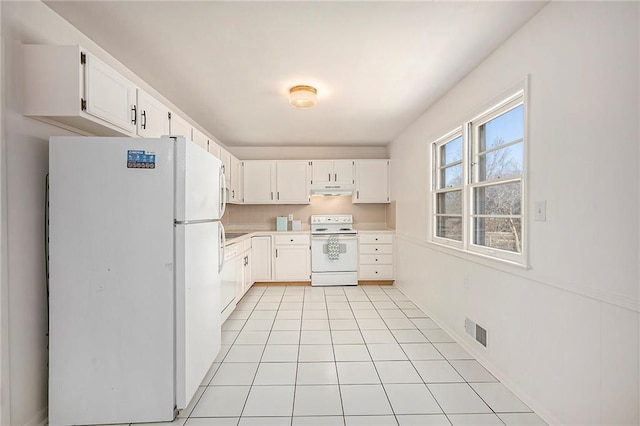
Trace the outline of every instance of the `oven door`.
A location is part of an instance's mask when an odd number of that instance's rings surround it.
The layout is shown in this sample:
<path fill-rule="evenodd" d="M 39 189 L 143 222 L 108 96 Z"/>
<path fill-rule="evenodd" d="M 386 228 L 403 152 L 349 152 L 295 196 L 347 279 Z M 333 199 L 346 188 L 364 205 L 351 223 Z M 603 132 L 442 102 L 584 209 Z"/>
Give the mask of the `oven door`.
<path fill-rule="evenodd" d="M 358 266 L 357 235 L 338 235 L 339 254 L 338 259 L 330 259 L 328 253 L 327 247 L 329 238 L 329 234 L 320 236 L 316 235 L 311 235 L 311 268 L 313 273 L 324 272 L 342 272 L 357 271 Z"/>

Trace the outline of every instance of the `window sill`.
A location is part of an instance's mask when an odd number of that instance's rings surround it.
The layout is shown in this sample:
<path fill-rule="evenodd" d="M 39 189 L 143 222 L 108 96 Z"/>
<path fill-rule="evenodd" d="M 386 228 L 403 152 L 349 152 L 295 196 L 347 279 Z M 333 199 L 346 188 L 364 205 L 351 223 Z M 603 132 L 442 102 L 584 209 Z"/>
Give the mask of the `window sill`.
<path fill-rule="evenodd" d="M 526 261 L 525 263 L 515 262 L 510 260 L 492 256 L 475 251 L 467 250 L 460 247 L 456 247 L 455 243 L 449 244 L 430 240 L 424 242 L 429 246 L 443 252 L 454 255 L 460 258 L 482 264 L 486 266 L 493 267 L 500 265 L 506 265 L 523 270 L 528 270 L 532 268 Z"/>

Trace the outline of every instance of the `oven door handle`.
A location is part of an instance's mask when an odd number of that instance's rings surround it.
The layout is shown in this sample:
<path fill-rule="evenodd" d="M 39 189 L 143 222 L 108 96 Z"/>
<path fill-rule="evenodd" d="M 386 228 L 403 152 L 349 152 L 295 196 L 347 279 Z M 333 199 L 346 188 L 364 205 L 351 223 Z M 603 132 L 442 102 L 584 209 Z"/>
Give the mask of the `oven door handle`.
<path fill-rule="evenodd" d="M 340 241 L 345 240 L 355 240 L 359 237 L 357 235 L 339 234 L 332 234 L 334 235 L 338 235 Z M 330 235 L 311 235 L 311 239 L 314 240 L 328 240 Z"/>

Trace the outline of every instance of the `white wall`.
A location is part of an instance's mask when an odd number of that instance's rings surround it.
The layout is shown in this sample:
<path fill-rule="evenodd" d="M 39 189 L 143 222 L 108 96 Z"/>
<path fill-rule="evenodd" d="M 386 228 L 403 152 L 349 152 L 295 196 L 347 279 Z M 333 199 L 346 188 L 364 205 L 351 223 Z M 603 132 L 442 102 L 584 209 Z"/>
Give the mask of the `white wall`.
<path fill-rule="evenodd" d="M 236 147 L 228 147 L 229 152 L 238 158 L 244 160 L 299 159 L 383 159 L 387 158 L 387 147 L 324 147 L 292 147 L 288 146 L 282 147 Z"/>
<path fill-rule="evenodd" d="M 639 3 L 552 2 L 426 112 L 389 146 L 392 167 L 392 192 L 397 202 L 397 283 L 539 413 L 553 424 L 639 424 L 639 383 L 638 340 L 639 332 L 639 144 Z M 532 217 L 534 200 L 547 200 L 547 222 L 529 222 L 530 270 L 480 260 L 426 243 L 430 208 L 430 142 L 486 108 L 526 75 L 530 76 L 528 184 L 528 213 Z M 463 333 L 465 315 L 489 329 L 489 351 L 483 351 Z"/>
<path fill-rule="evenodd" d="M 8 378 L 9 367 L 8 365 L 9 355 L 8 346 L 7 287 L 6 266 L 7 262 L 6 249 L 6 204 L 5 147 L 5 132 L 4 115 L 5 95 L 4 67 L 5 63 L 4 58 L 4 39 L 0 39 L 0 424 L 9 424 L 9 390 L 8 386 L 10 382 Z M 0 24 L 2 21 L 2 9 L 0 6 Z"/>

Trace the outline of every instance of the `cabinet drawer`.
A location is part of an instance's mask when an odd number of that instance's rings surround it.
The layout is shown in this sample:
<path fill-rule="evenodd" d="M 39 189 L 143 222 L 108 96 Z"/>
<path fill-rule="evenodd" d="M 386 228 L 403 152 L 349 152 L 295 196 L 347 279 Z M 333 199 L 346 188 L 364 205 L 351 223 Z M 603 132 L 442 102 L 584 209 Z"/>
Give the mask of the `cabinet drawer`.
<path fill-rule="evenodd" d="M 275 244 L 278 245 L 310 245 L 310 236 L 307 234 L 291 234 L 289 235 L 275 235 Z"/>
<path fill-rule="evenodd" d="M 367 244 L 360 244 L 360 254 L 393 254 L 393 246 L 390 244 L 381 245 Z"/>
<path fill-rule="evenodd" d="M 364 255 L 360 255 L 360 264 L 367 265 L 377 265 L 375 264 L 391 265 L 393 262 L 393 256 L 388 254 L 382 255 L 372 255 L 366 254 Z"/>
<path fill-rule="evenodd" d="M 359 279 L 368 280 L 377 280 L 375 279 L 384 280 L 393 279 L 393 265 L 361 265 L 359 268 Z"/>
<path fill-rule="evenodd" d="M 393 244 L 393 234 L 360 234 L 359 239 L 361 244 Z"/>

